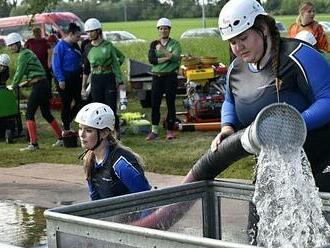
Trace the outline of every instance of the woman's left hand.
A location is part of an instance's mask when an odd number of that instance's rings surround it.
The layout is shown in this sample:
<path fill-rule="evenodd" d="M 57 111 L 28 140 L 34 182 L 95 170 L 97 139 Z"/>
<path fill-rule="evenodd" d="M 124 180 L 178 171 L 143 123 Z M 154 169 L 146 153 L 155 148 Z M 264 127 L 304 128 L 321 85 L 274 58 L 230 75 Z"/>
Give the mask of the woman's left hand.
<path fill-rule="evenodd" d="M 218 146 L 223 140 L 229 136 L 234 133 L 234 131 L 233 127 L 229 126 L 225 126 L 223 127 L 222 127 L 221 131 L 214 139 L 211 144 L 211 151 L 214 152 L 217 150 Z"/>

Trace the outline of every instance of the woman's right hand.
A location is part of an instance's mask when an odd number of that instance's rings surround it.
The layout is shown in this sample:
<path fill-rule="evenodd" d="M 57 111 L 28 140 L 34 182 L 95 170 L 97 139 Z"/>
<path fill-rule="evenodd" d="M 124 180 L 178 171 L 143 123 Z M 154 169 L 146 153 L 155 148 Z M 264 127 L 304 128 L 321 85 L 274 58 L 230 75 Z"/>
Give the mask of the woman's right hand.
<path fill-rule="evenodd" d="M 230 126 L 226 126 L 222 127 L 221 131 L 214 139 L 211 144 L 211 151 L 214 152 L 216 151 L 219 145 L 223 140 L 229 136 L 234 133 L 234 129 Z"/>

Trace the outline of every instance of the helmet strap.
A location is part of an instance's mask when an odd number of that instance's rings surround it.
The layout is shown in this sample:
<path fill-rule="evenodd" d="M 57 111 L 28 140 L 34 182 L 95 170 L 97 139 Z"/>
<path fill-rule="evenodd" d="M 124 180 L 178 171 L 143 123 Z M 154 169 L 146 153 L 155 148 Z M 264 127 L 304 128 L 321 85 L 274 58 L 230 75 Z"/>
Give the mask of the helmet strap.
<path fill-rule="evenodd" d="M 93 151 L 100 146 L 100 145 L 103 140 L 104 139 L 100 137 L 100 131 L 101 130 L 97 129 L 97 142 L 94 147 L 89 150 L 92 150 Z"/>

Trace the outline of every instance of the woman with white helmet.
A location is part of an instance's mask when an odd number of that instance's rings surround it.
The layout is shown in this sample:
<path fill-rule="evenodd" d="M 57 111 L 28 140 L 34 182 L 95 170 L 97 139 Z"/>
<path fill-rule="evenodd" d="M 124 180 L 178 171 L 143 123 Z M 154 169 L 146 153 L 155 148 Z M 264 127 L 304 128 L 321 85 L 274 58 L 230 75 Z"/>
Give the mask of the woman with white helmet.
<path fill-rule="evenodd" d="M 157 22 L 156 26 L 160 38 L 151 42 L 148 55 L 149 61 L 152 65 L 151 71 L 153 75 L 152 79 L 151 102 L 152 111 L 151 115 L 152 123 L 152 128 L 146 139 L 149 141 L 156 139 L 159 135 L 160 109 L 160 107 L 163 95 L 165 94 L 168 113 L 167 112 L 166 125 L 167 129 L 166 134 L 166 139 L 170 140 L 174 138 L 174 129 L 176 113 L 175 103 L 177 87 L 177 73 L 180 65 L 181 47 L 179 42 L 171 38 L 170 39 L 171 21 L 167 18 L 160 18 Z"/>
<path fill-rule="evenodd" d="M 84 68 L 83 75 L 82 94 L 84 98 L 86 96 L 87 80 L 91 73 L 91 102 L 101 102 L 106 104 L 111 107 L 116 117 L 115 127 L 117 136 L 119 136 L 119 120 L 117 114 L 117 94 L 118 90 L 125 90 L 125 85 L 124 87 L 120 66 L 124 59 L 125 58 L 123 54 L 119 52 L 110 41 L 104 40 L 102 34 L 102 26 L 99 20 L 95 18 L 90 18 L 85 23 L 84 28 L 88 35 L 90 42 L 84 48 Z"/>
<path fill-rule="evenodd" d="M 10 58 L 8 54 L 0 54 L 0 86 L 6 86 L 6 83 L 10 76 L 9 71 Z"/>
<path fill-rule="evenodd" d="M 83 162 L 91 200 L 95 200 L 122 195 L 132 193 L 149 190 L 152 189 L 144 175 L 143 164 L 139 156 L 128 148 L 123 146 L 118 142 L 113 134 L 115 126 L 115 116 L 111 108 L 105 104 L 96 102 L 85 105 L 78 113 L 75 120 L 79 125 L 79 136 L 81 144 L 85 151 L 81 157 L 83 157 Z"/>
<path fill-rule="evenodd" d="M 35 113 L 39 107 L 43 117 L 51 126 L 58 140 L 52 146 L 63 146 L 62 131 L 53 115 L 51 114 L 49 106 L 49 100 L 51 93 L 50 85 L 47 79 L 46 72 L 37 56 L 29 49 L 22 47 L 21 41 L 23 40 L 19 33 L 11 33 L 5 37 L 6 44 L 13 53 L 17 53 L 18 55 L 16 62 L 16 69 L 12 83 L 13 88 L 18 86 L 24 78 L 29 86 L 31 86 L 31 91 L 28 100 L 26 112 L 26 124 L 30 140 L 30 141 L 27 147 L 20 149 L 20 151 L 36 151 L 39 147 L 37 140 L 37 128 L 35 120 Z"/>
<path fill-rule="evenodd" d="M 312 47 L 296 39 L 281 38 L 274 19 L 266 13 L 260 4 L 255 0 L 230 0 L 222 9 L 219 16 L 219 28 L 223 40 L 228 40 L 231 48 L 236 57 L 230 65 L 227 76 L 225 100 L 222 106 L 221 121 L 221 131 L 212 142 L 211 147 L 196 163 L 184 179 L 184 183 L 196 181 L 213 179 L 233 163 L 250 154 L 244 149 L 241 140 L 244 131 L 254 120 L 261 109 L 273 103 L 280 102 L 285 102 L 295 107 L 302 115 L 307 127 L 307 137 L 304 145 L 304 149 L 311 164 L 312 170 L 316 184 L 320 191 L 330 192 L 330 173 L 323 173 L 324 169 L 330 164 L 330 116 L 329 112 L 330 100 L 330 66 L 322 55 Z M 142 220 L 137 224 L 141 226 L 158 226 L 159 220 L 172 221 L 166 219 L 167 211 L 163 210 Z M 250 240 L 252 245 L 256 243 L 255 236 Z"/>

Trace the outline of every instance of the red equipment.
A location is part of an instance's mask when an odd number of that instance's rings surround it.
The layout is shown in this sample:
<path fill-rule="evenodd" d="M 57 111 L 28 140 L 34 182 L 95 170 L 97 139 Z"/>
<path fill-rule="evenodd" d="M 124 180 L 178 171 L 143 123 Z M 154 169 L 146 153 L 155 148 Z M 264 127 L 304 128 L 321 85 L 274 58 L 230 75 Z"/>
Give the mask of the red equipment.
<path fill-rule="evenodd" d="M 183 102 L 186 112 L 177 113 L 177 116 L 184 115 L 184 123 L 213 123 L 212 125 L 200 125 L 204 127 L 199 130 L 207 131 L 216 129 L 220 129 L 221 108 L 224 100 L 224 92 L 225 76 L 228 68 L 221 64 L 217 64 L 214 60 L 212 64 L 201 63 L 196 65 L 181 66 L 181 74 L 187 79 L 186 86 L 186 97 Z M 182 129 L 182 131 L 187 130 L 193 131 L 199 129 L 195 124 L 193 130 L 190 128 Z M 214 123 L 220 123 L 218 125 L 214 125 Z"/>

